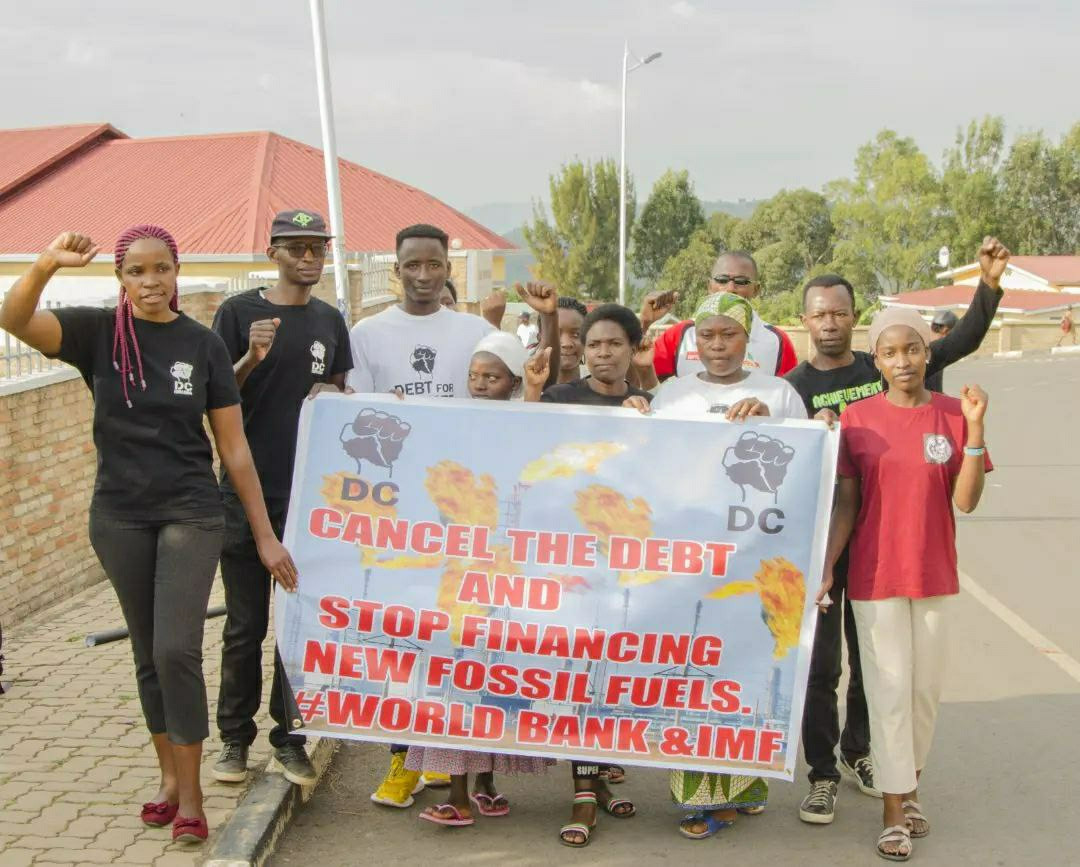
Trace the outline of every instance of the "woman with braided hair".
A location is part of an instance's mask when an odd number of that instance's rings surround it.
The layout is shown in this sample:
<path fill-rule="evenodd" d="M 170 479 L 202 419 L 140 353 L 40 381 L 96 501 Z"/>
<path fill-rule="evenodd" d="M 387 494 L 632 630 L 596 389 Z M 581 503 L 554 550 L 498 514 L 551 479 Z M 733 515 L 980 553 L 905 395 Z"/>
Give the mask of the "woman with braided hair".
<path fill-rule="evenodd" d="M 199 778 L 202 744 L 209 732 L 201 649 L 206 608 L 223 540 L 224 515 L 202 417 L 207 414 L 219 454 L 247 511 L 264 565 L 286 589 L 295 589 L 297 574 L 291 557 L 273 533 L 243 429 L 236 381 L 226 348 L 219 336 L 177 310 L 177 244 L 165 229 L 143 225 L 128 229 L 115 244 L 115 268 L 121 287 L 116 310 L 81 307 L 37 310 L 46 283 L 61 268 L 87 266 L 100 249 L 88 236 L 67 232 L 55 239 L 6 295 L 0 313 L 0 327 L 44 354 L 64 361 L 78 368 L 94 397 L 94 439 L 98 454 L 98 469 L 89 518 L 91 542 L 118 597 L 131 638 L 141 705 L 161 769 L 161 787 L 140 812 L 143 823 L 171 827 L 173 839 L 199 843 L 208 836 Z"/>

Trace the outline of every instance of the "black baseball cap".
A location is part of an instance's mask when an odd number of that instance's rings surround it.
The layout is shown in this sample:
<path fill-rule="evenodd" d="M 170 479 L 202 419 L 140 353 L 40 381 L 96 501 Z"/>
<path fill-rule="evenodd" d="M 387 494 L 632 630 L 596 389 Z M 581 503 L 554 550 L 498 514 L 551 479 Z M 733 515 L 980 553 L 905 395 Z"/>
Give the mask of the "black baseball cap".
<path fill-rule="evenodd" d="M 937 312 L 933 318 L 931 325 L 935 326 L 952 328 L 956 327 L 959 320 L 955 313 L 947 310 Z"/>
<path fill-rule="evenodd" d="M 294 237 L 318 237 L 329 239 L 333 237 L 327 230 L 326 222 L 322 216 L 315 211 L 299 210 L 287 210 L 276 214 L 272 223 L 270 235 L 271 239 Z"/>

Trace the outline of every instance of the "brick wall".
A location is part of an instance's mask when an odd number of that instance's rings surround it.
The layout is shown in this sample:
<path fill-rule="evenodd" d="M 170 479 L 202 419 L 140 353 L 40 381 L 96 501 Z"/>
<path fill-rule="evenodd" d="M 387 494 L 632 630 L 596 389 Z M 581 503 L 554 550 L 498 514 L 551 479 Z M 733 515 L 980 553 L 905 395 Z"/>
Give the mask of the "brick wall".
<path fill-rule="evenodd" d="M 48 377 L 54 381 L 47 385 L 0 396 L 0 512 L 0 616 L 8 626 L 35 611 L 86 588 L 105 577 L 87 539 L 87 510 L 95 476 L 96 458 L 91 437 L 92 401 L 83 380 L 61 369 Z"/>

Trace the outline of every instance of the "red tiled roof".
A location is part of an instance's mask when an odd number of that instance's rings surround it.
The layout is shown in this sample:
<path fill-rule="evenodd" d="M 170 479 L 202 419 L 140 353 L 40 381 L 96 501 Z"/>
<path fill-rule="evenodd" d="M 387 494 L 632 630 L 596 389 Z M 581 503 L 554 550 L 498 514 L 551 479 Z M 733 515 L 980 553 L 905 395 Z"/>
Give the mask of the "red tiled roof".
<path fill-rule="evenodd" d="M 976 287 L 967 285 L 950 285 L 941 287 L 913 291 L 892 296 L 884 296 L 880 299 L 885 305 L 910 307 L 922 310 L 939 310 L 966 307 L 970 304 Z M 1049 291 L 1011 289 L 1004 292 L 997 312 L 1026 314 L 1060 309 L 1073 305 L 1080 307 L 1080 294 Z"/>
<path fill-rule="evenodd" d="M 1010 265 L 1017 267 L 1042 278 L 1053 284 L 1064 285 L 1080 285 L 1080 256 L 1057 255 L 1053 256 L 1011 256 Z"/>
<path fill-rule="evenodd" d="M 6 196 L 0 188 L 0 255 L 38 252 L 63 230 L 85 231 L 109 252 L 116 237 L 131 224 L 149 222 L 161 224 L 174 233 L 183 254 L 261 254 L 265 249 L 273 213 L 289 208 L 308 208 L 327 214 L 323 151 L 267 131 L 230 134 L 142 139 L 117 138 L 45 167 L 33 180 Z M 427 193 L 346 160 L 339 160 L 345 227 L 345 249 L 352 251 L 392 251 L 397 230 L 421 221 L 439 226 L 466 249 L 515 249 L 511 243 Z M 0 154 L 7 146 L 3 139 L 15 133 L 0 131 Z"/>
<path fill-rule="evenodd" d="M 72 153 L 99 140 L 125 137 L 123 133 L 107 124 L 83 124 L 79 125 L 19 129 L 0 131 L 0 196 Z"/>

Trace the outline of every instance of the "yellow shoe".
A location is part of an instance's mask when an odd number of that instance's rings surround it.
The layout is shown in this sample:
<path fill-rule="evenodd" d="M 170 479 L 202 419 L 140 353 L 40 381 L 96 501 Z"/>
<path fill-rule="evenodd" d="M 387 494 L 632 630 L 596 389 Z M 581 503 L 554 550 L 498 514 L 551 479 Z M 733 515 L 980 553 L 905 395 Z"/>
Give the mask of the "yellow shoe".
<path fill-rule="evenodd" d="M 445 788 L 451 785 L 450 775 L 431 771 L 424 771 L 419 779 L 425 788 Z"/>
<path fill-rule="evenodd" d="M 424 789 L 424 784 L 420 780 L 421 773 L 405 769 L 405 753 L 392 753 L 389 772 L 376 791 L 370 797 L 371 801 L 387 806 L 398 808 L 407 808 L 413 805 L 414 801 L 413 795 L 418 793 Z"/>

